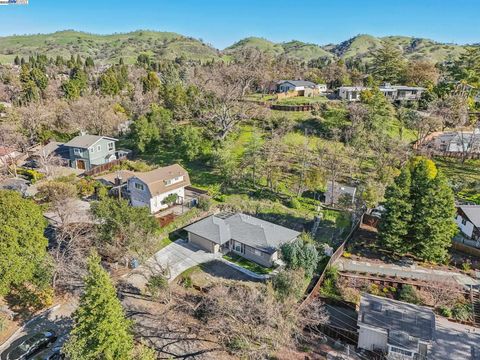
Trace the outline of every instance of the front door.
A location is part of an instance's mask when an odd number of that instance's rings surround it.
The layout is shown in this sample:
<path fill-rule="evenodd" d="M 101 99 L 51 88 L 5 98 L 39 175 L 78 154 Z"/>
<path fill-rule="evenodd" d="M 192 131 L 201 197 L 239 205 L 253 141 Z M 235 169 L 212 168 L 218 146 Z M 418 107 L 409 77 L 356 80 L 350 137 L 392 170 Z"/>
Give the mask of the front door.
<path fill-rule="evenodd" d="M 87 169 L 86 168 L 85 160 L 77 160 L 77 169 L 83 170 Z"/>

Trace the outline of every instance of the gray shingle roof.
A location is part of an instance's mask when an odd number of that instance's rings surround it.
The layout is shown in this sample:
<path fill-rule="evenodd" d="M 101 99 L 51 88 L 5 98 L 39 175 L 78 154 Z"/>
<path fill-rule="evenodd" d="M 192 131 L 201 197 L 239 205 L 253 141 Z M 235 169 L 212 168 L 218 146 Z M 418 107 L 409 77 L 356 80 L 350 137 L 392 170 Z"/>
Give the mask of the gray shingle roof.
<path fill-rule="evenodd" d="M 396 344 L 399 346 L 413 344 L 416 340 L 411 337 L 425 341 L 433 341 L 435 334 L 435 316 L 432 310 L 426 307 L 406 303 L 390 299 L 375 296 L 368 294 L 364 294 L 361 299 L 359 315 L 359 323 L 386 330 L 389 334 L 389 339 L 392 345 Z"/>
<path fill-rule="evenodd" d="M 273 253 L 281 247 L 282 245 L 291 241 L 298 237 L 301 233 L 245 214 L 238 213 L 236 214 L 220 214 L 210 216 L 186 227 L 185 230 L 207 239 L 218 244 L 222 245 L 232 239 L 268 253 Z"/>
<path fill-rule="evenodd" d="M 290 83 L 295 86 L 301 86 L 314 87 L 318 85 L 310 81 L 300 80 L 282 80 L 277 83 L 279 85 L 286 82 Z"/>
<path fill-rule="evenodd" d="M 117 139 L 109 137 L 104 136 L 92 135 L 80 135 L 82 136 L 77 136 L 65 144 L 64 145 L 69 147 L 84 148 L 88 148 L 103 138 L 108 139 L 112 141 L 117 141 Z"/>
<path fill-rule="evenodd" d="M 480 205 L 460 205 L 459 207 L 465 214 L 468 218 L 474 225 L 475 227 L 480 228 Z"/>

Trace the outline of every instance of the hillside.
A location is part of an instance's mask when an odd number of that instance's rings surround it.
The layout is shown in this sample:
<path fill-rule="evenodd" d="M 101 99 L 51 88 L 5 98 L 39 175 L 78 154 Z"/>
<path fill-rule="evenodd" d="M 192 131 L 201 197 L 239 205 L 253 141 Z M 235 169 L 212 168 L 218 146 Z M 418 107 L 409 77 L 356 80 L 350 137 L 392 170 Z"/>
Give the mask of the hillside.
<path fill-rule="evenodd" d="M 321 46 L 314 44 L 310 44 L 299 41 L 293 40 L 289 42 L 279 43 L 274 43 L 266 39 L 254 37 L 250 37 L 239 41 L 223 51 L 227 54 L 232 55 L 244 49 L 253 48 L 266 52 L 273 55 L 284 55 L 288 57 L 307 61 L 321 57 L 333 57 L 333 54 L 325 50 Z"/>
<path fill-rule="evenodd" d="M 72 54 L 79 54 L 83 57 L 90 56 L 99 63 L 108 63 L 117 62 L 122 56 L 127 63 L 134 63 L 139 53 L 146 53 L 164 58 L 173 59 L 182 56 L 188 59 L 203 61 L 220 58 L 217 50 L 197 40 L 174 33 L 167 32 L 137 31 L 123 34 L 99 35 L 73 31 L 62 31 L 51 34 L 25 35 L 17 36 L 0 37 L 0 63 L 12 62 L 16 54 L 25 57 L 38 53 L 53 57 L 60 55 L 68 58 Z"/>
<path fill-rule="evenodd" d="M 323 46 L 294 40 L 281 43 L 275 43 L 266 39 L 255 37 L 250 37 L 239 41 L 222 51 L 216 49 L 198 40 L 171 32 L 139 31 L 123 34 L 99 35 L 69 30 L 48 34 L 27 35 L 0 37 L 0 63 L 11 63 L 16 55 L 27 57 L 33 54 L 40 53 L 53 57 L 60 55 L 68 58 L 72 54 L 79 54 L 83 57 L 90 56 L 98 63 L 110 63 L 117 62 L 122 56 L 127 63 L 134 63 L 139 53 L 146 53 L 159 58 L 174 59 L 178 57 L 199 61 L 218 60 L 223 56 L 231 58 L 244 49 L 253 48 L 274 55 L 282 55 L 292 58 L 307 61 L 320 58 L 360 59 L 368 61 L 372 52 L 387 42 L 393 43 L 410 59 L 421 59 L 437 62 L 453 59 L 459 56 L 463 50 L 463 46 L 439 43 L 432 40 L 401 36 L 392 36 L 380 38 L 369 35 L 359 35 L 338 44 L 331 44 Z"/>

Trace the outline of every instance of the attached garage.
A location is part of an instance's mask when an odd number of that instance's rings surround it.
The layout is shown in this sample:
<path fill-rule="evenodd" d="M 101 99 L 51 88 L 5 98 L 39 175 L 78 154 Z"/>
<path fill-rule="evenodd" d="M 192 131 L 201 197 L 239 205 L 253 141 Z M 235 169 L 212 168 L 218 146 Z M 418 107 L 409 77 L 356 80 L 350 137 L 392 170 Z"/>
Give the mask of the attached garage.
<path fill-rule="evenodd" d="M 217 253 L 219 250 L 219 245 L 205 238 L 190 232 L 188 232 L 188 241 L 194 244 L 204 250 L 213 253 Z"/>

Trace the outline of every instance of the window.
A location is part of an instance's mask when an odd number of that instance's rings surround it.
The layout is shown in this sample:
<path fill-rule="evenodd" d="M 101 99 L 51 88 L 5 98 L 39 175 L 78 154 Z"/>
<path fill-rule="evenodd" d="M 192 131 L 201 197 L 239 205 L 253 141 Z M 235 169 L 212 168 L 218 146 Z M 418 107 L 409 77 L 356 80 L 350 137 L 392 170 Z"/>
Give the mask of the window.
<path fill-rule="evenodd" d="M 256 249 L 255 248 L 254 253 L 256 256 L 262 256 L 262 252 Z"/>
<path fill-rule="evenodd" d="M 172 179 L 165 180 L 165 185 L 167 186 L 177 183 L 181 181 L 183 181 L 183 176 L 180 176 L 176 177 Z"/>
<path fill-rule="evenodd" d="M 100 152 L 101 150 L 101 145 L 98 145 L 97 147 L 97 151 Z"/>
<path fill-rule="evenodd" d="M 80 148 L 74 148 L 74 154 L 77 155 L 81 155 L 82 151 Z"/>
<path fill-rule="evenodd" d="M 110 151 L 114 150 L 114 144 L 113 142 L 109 142 L 108 145 L 108 150 Z"/>
<path fill-rule="evenodd" d="M 398 348 L 391 346 L 390 348 L 390 352 L 392 352 L 412 357 L 411 356 L 414 354 L 410 351 L 409 351 Z"/>
<path fill-rule="evenodd" d="M 462 225 L 466 225 L 467 224 L 467 220 L 463 218 L 462 217 L 462 222 L 461 220 Z"/>
<path fill-rule="evenodd" d="M 92 147 L 89 149 L 90 153 L 94 153 L 94 149 L 95 151 L 94 147 Z"/>
<path fill-rule="evenodd" d="M 139 183 L 135 183 L 135 188 L 142 191 L 144 190 L 144 185 Z"/>

